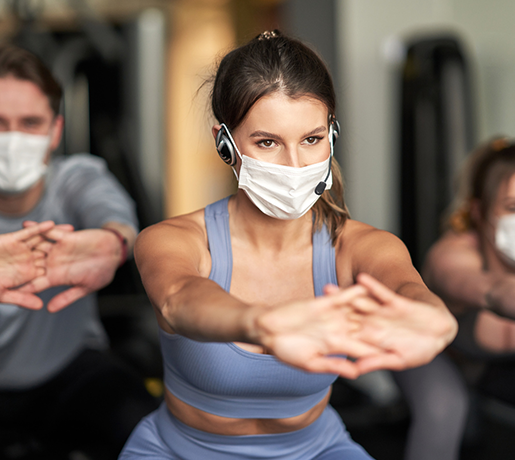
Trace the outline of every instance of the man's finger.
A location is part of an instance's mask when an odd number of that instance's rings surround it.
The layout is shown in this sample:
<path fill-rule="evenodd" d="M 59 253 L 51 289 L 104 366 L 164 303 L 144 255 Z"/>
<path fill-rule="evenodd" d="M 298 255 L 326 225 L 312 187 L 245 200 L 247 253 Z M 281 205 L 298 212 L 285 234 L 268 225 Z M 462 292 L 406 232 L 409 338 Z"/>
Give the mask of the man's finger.
<path fill-rule="evenodd" d="M 52 313 L 58 312 L 74 302 L 90 293 L 87 289 L 78 286 L 74 286 L 60 293 L 54 297 L 50 300 L 47 306 L 48 311 Z"/>
<path fill-rule="evenodd" d="M 47 240 L 42 240 L 33 250 L 33 252 L 40 252 L 46 255 L 51 251 L 53 246 L 56 243 L 53 243 Z"/>
<path fill-rule="evenodd" d="M 33 293 L 37 293 L 47 289 L 51 287 L 51 284 L 48 277 L 40 275 L 17 289 L 18 292 Z M 36 269 L 39 271 L 41 268 Z"/>
<path fill-rule="evenodd" d="M 46 232 L 43 233 L 44 237 L 49 240 L 52 241 L 56 242 L 60 241 L 66 236 L 70 234 L 69 230 L 58 227 L 55 227 L 50 230 Z"/>
<path fill-rule="evenodd" d="M 43 254 L 43 256 L 38 256 L 34 259 L 33 263 L 35 267 L 45 269 L 46 267 L 46 259 Z M 41 276 L 43 275 L 39 275 L 37 276 Z"/>
<path fill-rule="evenodd" d="M 17 231 L 12 234 L 16 241 L 26 241 L 35 236 L 39 234 L 44 233 L 52 229 L 55 225 L 53 221 L 47 221 L 40 223 L 34 223 L 28 227 L 22 229 Z"/>
<path fill-rule="evenodd" d="M 26 245 L 27 245 L 29 249 L 33 249 L 39 244 L 43 241 L 45 241 L 44 237 L 40 234 L 38 232 L 38 234 L 29 238 L 25 240 L 24 241 Z"/>
<path fill-rule="evenodd" d="M 46 260 L 47 253 L 38 249 L 34 249 L 33 251 L 32 249 L 32 255 L 36 266 L 44 266 L 41 264 L 46 264 Z"/>
<path fill-rule="evenodd" d="M 73 225 L 69 224 L 59 224 L 54 227 L 56 228 L 66 232 L 73 232 L 75 229 Z"/>
<path fill-rule="evenodd" d="M 5 303 L 12 304 L 32 310 L 40 310 L 43 306 L 43 301 L 38 297 L 32 294 L 20 292 L 19 290 L 4 290 L 0 295 L 0 302 Z"/>

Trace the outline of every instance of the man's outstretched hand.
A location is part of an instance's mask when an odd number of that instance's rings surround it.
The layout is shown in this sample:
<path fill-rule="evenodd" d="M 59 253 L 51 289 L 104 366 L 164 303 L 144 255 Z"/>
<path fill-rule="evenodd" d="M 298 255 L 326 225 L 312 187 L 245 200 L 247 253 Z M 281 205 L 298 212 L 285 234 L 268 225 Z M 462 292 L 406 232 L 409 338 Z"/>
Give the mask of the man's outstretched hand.
<path fill-rule="evenodd" d="M 32 293 L 39 292 L 54 286 L 71 286 L 66 290 L 60 293 L 50 300 L 47 306 L 49 312 L 57 312 L 79 299 L 102 288 L 111 282 L 119 265 L 121 254 L 120 241 L 114 233 L 101 229 L 95 229 L 74 231 L 72 226 L 58 226 L 43 233 L 46 239 L 37 244 L 37 249 L 47 254 L 45 273 L 31 281 L 21 288 L 21 292 Z M 37 224 L 28 221 L 25 225 L 30 229 Z"/>
<path fill-rule="evenodd" d="M 0 235 L 0 302 L 15 304 L 25 308 L 37 310 L 43 307 L 43 301 L 31 292 L 25 292 L 16 288 L 46 274 L 46 254 L 38 245 L 45 241 L 42 234 L 56 227 L 53 221 L 47 221 L 40 223 L 36 223 L 27 228 L 11 233 Z"/>

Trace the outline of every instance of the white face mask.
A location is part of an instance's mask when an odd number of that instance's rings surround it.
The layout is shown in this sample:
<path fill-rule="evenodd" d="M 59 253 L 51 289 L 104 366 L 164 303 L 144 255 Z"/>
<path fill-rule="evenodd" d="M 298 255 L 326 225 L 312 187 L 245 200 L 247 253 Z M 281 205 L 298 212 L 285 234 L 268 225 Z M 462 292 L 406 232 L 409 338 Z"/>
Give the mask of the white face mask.
<path fill-rule="evenodd" d="M 500 217 L 497 223 L 495 237 L 495 245 L 497 249 L 504 257 L 507 262 L 515 266 L 515 214 L 508 214 Z"/>
<path fill-rule="evenodd" d="M 321 195 L 315 194 L 315 187 L 326 178 L 330 164 L 330 157 L 322 162 L 300 168 L 274 164 L 265 162 L 245 156 L 241 157 L 242 161 L 239 178 L 238 187 L 244 190 L 253 203 L 266 215 L 280 219 L 296 219 L 308 212 Z M 332 182 L 332 173 L 326 180 L 326 190 L 331 188 Z"/>
<path fill-rule="evenodd" d="M 50 142 L 50 135 L 36 135 L 24 133 L 16 131 L 0 132 L 0 191 L 7 193 L 20 193 L 27 190 L 31 187 L 45 174 L 47 167 L 44 163 L 45 156 L 48 150 Z"/>

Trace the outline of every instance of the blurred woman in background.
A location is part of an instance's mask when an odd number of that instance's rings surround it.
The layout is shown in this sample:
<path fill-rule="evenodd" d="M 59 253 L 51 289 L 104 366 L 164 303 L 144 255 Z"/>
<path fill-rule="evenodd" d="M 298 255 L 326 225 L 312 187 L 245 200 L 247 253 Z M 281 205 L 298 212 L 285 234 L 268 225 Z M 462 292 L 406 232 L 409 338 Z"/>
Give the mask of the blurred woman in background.
<path fill-rule="evenodd" d="M 506 138 L 498 137 L 477 148 L 470 156 L 461 177 L 459 192 L 448 222 L 449 230 L 430 250 L 423 272 L 427 284 L 444 299 L 459 321 L 460 329 L 453 346 L 468 356 L 490 361 L 477 383 L 482 391 L 515 405 L 515 177 L 515 145 Z"/>

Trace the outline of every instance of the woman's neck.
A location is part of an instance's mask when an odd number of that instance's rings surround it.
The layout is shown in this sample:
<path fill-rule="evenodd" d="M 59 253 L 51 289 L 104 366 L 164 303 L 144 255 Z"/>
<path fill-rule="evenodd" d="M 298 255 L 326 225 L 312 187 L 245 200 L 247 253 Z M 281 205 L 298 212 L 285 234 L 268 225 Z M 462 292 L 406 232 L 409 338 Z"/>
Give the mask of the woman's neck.
<path fill-rule="evenodd" d="M 307 237 L 311 241 L 312 219 L 312 212 L 310 211 L 298 219 L 286 220 L 270 217 L 261 212 L 251 201 L 243 190 L 238 190 L 237 194 L 229 201 L 229 210 L 231 229 L 231 236 L 235 238 L 244 238 L 258 248 L 265 250 L 278 251 L 297 246 L 299 244 L 304 244 Z"/>

